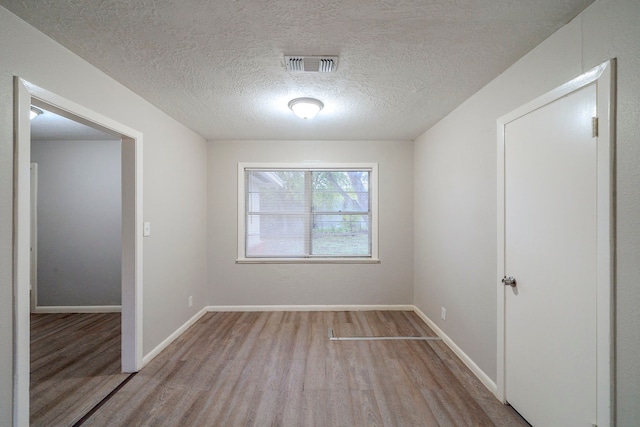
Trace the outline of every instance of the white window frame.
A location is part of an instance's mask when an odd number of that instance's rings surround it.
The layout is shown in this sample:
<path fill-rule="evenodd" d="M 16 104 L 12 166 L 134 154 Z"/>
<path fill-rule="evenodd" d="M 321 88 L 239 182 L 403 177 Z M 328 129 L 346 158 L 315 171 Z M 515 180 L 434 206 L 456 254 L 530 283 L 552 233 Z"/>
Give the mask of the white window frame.
<path fill-rule="evenodd" d="M 284 263 L 288 264 L 307 263 L 363 263 L 380 263 L 378 252 L 378 163 L 372 163 L 252 163 L 239 162 L 238 167 L 238 215 L 237 219 L 238 241 L 236 262 L 252 264 L 269 263 Z M 246 202 L 245 173 L 246 169 L 254 169 L 311 170 L 315 171 L 332 170 L 370 170 L 369 180 L 371 228 L 371 256 L 361 257 L 323 257 L 277 258 L 255 257 L 247 258 L 245 252 L 246 244 Z"/>

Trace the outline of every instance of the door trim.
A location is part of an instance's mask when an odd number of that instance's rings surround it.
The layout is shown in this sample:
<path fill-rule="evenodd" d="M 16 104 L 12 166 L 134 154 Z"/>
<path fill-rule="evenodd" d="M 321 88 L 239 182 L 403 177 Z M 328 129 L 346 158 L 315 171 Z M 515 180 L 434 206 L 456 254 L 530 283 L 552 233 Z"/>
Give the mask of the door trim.
<path fill-rule="evenodd" d="M 38 194 L 38 163 L 30 163 L 30 204 L 30 211 L 31 219 L 30 228 L 31 232 L 30 237 L 30 275 L 30 309 L 31 313 L 36 312 L 37 304 L 37 291 L 38 275 L 37 277 L 38 255 L 37 234 L 38 230 L 37 226 L 38 222 L 37 218 Z"/>
<path fill-rule="evenodd" d="M 497 297 L 497 397 L 505 404 L 507 400 L 507 392 L 505 387 L 505 287 L 500 281 L 506 274 L 505 265 L 505 128 L 507 124 L 527 114 L 597 81 L 598 140 L 597 145 L 597 289 L 597 387 L 596 395 L 597 403 L 597 426 L 615 425 L 615 386 L 614 365 L 615 335 L 614 331 L 615 236 L 615 60 L 613 59 L 590 70 L 576 78 L 499 118 L 497 122 L 497 271 L 496 279 Z"/>
<path fill-rule="evenodd" d="M 113 120 L 28 82 L 16 76 L 14 80 L 14 218 L 14 270 L 13 281 L 14 295 L 13 308 L 14 312 L 13 349 L 13 422 L 15 426 L 29 425 L 30 323 L 30 300 L 29 296 L 30 280 L 30 144 L 30 105 L 41 106 L 60 115 L 120 137 L 122 141 L 122 319 L 122 372 L 135 372 L 143 367 L 142 326 L 142 275 L 143 271 L 142 232 L 142 177 L 142 152 L 143 134 Z"/>

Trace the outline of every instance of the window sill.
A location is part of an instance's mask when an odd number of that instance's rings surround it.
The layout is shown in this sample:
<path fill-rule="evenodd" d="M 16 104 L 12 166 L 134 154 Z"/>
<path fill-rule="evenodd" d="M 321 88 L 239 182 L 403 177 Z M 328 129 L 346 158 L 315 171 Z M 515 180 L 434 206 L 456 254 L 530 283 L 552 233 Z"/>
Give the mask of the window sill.
<path fill-rule="evenodd" d="M 379 264 L 380 260 L 377 258 L 240 258 L 236 260 L 236 264 Z"/>

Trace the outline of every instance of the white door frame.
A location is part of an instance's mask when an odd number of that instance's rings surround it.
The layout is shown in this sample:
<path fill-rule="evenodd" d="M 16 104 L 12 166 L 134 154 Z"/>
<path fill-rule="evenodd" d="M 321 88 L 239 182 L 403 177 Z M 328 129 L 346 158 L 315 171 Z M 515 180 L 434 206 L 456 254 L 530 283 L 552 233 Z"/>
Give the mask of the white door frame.
<path fill-rule="evenodd" d="M 30 163 L 30 213 L 31 215 L 30 230 L 30 309 L 31 313 L 35 312 L 37 305 L 37 267 L 38 263 L 37 228 L 38 221 L 37 216 L 38 190 L 38 163 Z"/>
<path fill-rule="evenodd" d="M 14 124 L 15 134 L 14 157 L 14 271 L 13 279 L 14 295 L 13 367 L 14 379 L 13 402 L 13 422 L 15 426 L 29 425 L 30 322 L 30 194 L 30 105 L 39 105 L 55 113 L 122 138 L 122 340 L 122 372 L 136 372 L 143 366 L 142 347 L 142 179 L 142 147 L 143 135 L 139 132 L 19 78 L 14 76 Z"/>
<path fill-rule="evenodd" d="M 505 287 L 500 280 L 510 273 L 505 271 L 505 129 L 507 124 L 537 109 L 597 81 L 598 140 L 597 146 L 597 329 L 597 426 L 615 426 L 614 378 L 614 294 L 615 232 L 614 200 L 615 146 L 615 60 L 610 60 L 498 119 L 497 174 L 497 273 L 496 281 L 497 289 L 497 397 L 504 403 L 508 398 L 508 392 L 505 388 Z"/>

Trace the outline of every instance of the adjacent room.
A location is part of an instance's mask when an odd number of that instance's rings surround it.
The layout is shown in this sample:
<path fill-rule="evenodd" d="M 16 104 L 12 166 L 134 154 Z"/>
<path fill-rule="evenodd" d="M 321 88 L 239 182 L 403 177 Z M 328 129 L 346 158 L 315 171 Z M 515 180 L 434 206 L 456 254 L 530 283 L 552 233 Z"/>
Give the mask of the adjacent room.
<path fill-rule="evenodd" d="M 337 426 L 560 425 L 633 426 L 640 417 L 640 287 L 640 126 L 640 3 L 636 0 L 482 1 L 308 2 L 191 1 L 177 2 L 0 0 L 0 338 L 8 345 L 0 346 L 0 425 L 221 425 Z"/>
<path fill-rule="evenodd" d="M 35 425 L 72 425 L 128 377 L 121 372 L 120 337 L 121 279 L 121 139 L 42 108 L 32 107 L 31 132 L 31 228 L 30 403 L 30 424 Z"/>

